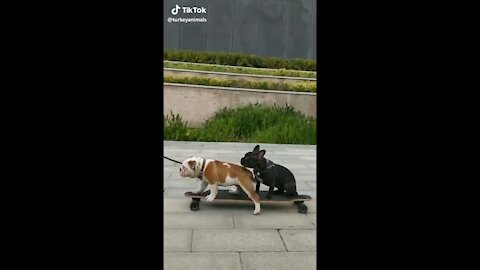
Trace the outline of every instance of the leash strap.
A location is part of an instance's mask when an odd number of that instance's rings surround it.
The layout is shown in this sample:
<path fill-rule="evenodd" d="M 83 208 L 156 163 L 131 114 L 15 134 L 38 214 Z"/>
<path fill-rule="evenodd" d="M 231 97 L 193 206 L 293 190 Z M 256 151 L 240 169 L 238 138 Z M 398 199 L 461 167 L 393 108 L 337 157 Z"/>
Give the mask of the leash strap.
<path fill-rule="evenodd" d="M 171 159 L 165 156 L 162 156 L 165 158 L 176 163 L 181 164 L 183 164 L 181 162 Z"/>

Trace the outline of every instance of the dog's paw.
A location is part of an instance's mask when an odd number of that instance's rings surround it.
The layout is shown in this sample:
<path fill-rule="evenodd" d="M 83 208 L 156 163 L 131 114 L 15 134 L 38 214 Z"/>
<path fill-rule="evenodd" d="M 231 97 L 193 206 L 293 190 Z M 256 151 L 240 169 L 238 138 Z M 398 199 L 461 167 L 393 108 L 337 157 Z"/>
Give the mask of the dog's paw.
<path fill-rule="evenodd" d="M 254 210 L 254 215 L 258 215 L 260 212 L 260 210 Z"/>
<path fill-rule="evenodd" d="M 205 197 L 207 201 L 212 201 L 216 198 L 211 195 L 209 195 Z"/>
<path fill-rule="evenodd" d="M 234 194 L 238 194 L 239 192 L 236 186 L 231 186 L 229 192 L 229 193 Z"/>

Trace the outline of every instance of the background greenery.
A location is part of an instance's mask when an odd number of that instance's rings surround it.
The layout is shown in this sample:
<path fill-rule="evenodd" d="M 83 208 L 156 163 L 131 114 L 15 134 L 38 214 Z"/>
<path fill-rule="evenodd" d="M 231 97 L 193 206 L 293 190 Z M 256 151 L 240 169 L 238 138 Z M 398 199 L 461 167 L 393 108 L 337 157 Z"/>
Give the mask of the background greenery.
<path fill-rule="evenodd" d="M 254 55 L 249 55 L 237 53 L 210 52 L 200 51 L 173 50 L 164 50 L 164 60 L 211 64 L 225 65 L 249 67 L 296 70 L 311 71 L 316 71 L 316 61 L 301 59 L 285 59 L 274 57 L 262 57 Z"/>
<path fill-rule="evenodd" d="M 164 140 L 191 141 L 222 142 L 245 142 L 266 143 L 289 144 L 305 144 L 316 145 L 316 120 L 310 117 L 306 117 L 302 114 L 296 111 L 290 106 L 279 107 L 279 106 L 268 107 L 264 105 L 254 104 L 250 105 L 233 109 L 229 109 L 225 108 L 216 113 L 215 116 L 208 120 L 202 128 L 195 129 L 187 128 L 186 124 L 179 115 L 173 115 L 173 113 L 164 117 Z"/>
<path fill-rule="evenodd" d="M 175 76 L 164 76 L 164 83 L 176 83 L 198 85 L 214 86 L 227 87 L 232 87 L 253 89 L 274 90 L 286 91 L 305 92 L 316 92 L 316 82 L 299 82 L 295 83 L 289 82 L 279 82 L 281 83 L 266 81 L 251 81 L 243 79 L 234 80 L 205 77 L 176 76 Z"/>

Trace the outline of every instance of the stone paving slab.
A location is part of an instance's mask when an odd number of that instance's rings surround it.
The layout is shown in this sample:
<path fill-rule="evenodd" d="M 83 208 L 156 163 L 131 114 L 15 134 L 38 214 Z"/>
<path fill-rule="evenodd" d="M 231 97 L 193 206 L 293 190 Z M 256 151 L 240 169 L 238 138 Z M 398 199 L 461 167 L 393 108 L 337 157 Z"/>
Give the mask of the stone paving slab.
<path fill-rule="evenodd" d="M 310 218 L 310 219 L 316 228 L 317 226 L 317 217 L 316 213 L 314 214 L 307 214 L 308 218 Z"/>
<path fill-rule="evenodd" d="M 164 167 L 164 181 L 188 182 L 190 182 L 197 183 L 196 179 L 184 178 L 181 177 L 178 173 L 178 167 L 172 168 Z M 301 170 L 302 171 L 291 170 L 292 174 L 294 174 L 296 182 L 317 182 L 315 170 L 311 169 L 309 171 L 305 171 Z"/>
<path fill-rule="evenodd" d="M 284 270 L 316 270 L 316 252 L 241 252 L 242 270 L 263 270 L 267 269 Z"/>
<path fill-rule="evenodd" d="M 164 198 L 163 213 L 182 213 L 180 212 L 187 213 L 191 213 L 190 207 L 190 203 L 191 201 L 186 199 L 172 198 Z M 202 208 L 203 204 L 201 210 L 205 210 Z"/>
<path fill-rule="evenodd" d="M 286 149 L 283 151 L 274 151 L 266 149 L 266 152 L 265 157 L 268 158 L 267 156 L 271 155 L 272 156 L 282 157 L 301 156 L 316 156 L 316 149 L 306 150 L 290 149 Z M 265 149 L 266 148 L 261 147 L 261 149 Z"/>
<path fill-rule="evenodd" d="M 164 181 L 166 182 L 170 181 L 181 182 L 186 181 L 184 182 L 196 183 L 196 180 L 192 179 L 185 179 L 181 178 L 178 174 L 178 168 L 174 168 L 176 169 L 172 171 L 165 169 L 164 172 Z M 307 182 L 316 182 L 316 175 L 312 173 L 304 174 L 300 173 L 296 173 L 296 172 L 292 170 L 293 175 L 294 174 L 296 181 L 296 183 Z M 198 181 L 197 185 L 201 184 Z"/>
<path fill-rule="evenodd" d="M 312 223 L 311 219 L 307 215 L 298 213 L 290 213 L 275 211 L 263 211 L 260 215 L 256 215 L 245 213 L 240 213 L 236 214 L 233 218 L 234 220 L 235 228 L 240 229 L 314 229 L 315 227 Z"/>
<path fill-rule="evenodd" d="M 311 155 L 305 156 L 300 156 L 297 158 L 303 160 L 308 161 L 312 161 L 316 162 L 317 158 L 316 156 L 316 152 L 314 152 L 313 155 L 309 156 Z"/>
<path fill-rule="evenodd" d="M 295 177 L 296 181 L 297 182 L 304 181 L 317 182 L 316 170 L 312 168 L 308 169 L 290 169 L 290 170 Z M 164 180 L 185 181 L 191 181 L 195 182 L 195 180 L 193 179 L 186 179 L 181 177 L 178 172 L 179 170 L 179 165 L 177 165 L 173 167 L 168 167 L 166 164 L 164 167 Z"/>
<path fill-rule="evenodd" d="M 170 179 L 164 181 L 163 185 L 168 188 L 177 189 L 182 189 L 186 191 L 184 192 L 191 191 L 197 189 L 202 182 L 188 179 L 180 179 L 178 180 Z M 297 191 L 316 191 L 316 182 L 308 181 L 297 181 L 296 183 Z M 261 184 L 259 189 L 262 191 L 268 191 L 269 187 L 265 185 Z M 219 189 L 229 189 L 231 188 L 219 186 Z M 209 189 L 210 185 L 207 188 Z"/>
<path fill-rule="evenodd" d="M 311 195 L 313 200 L 306 203 L 308 210 L 308 215 L 298 213 L 298 207 L 290 203 L 272 204 L 263 202 L 261 215 L 253 215 L 253 204 L 249 202 L 200 202 L 200 211 L 194 212 L 190 210 L 191 199 L 185 198 L 184 193 L 197 188 L 200 183 L 194 180 L 181 178 L 178 173 L 179 164 L 164 159 L 164 249 L 164 269 L 175 270 L 203 269 L 240 270 L 260 269 L 264 270 L 283 269 L 294 270 L 298 269 L 307 270 L 316 268 L 316 239 L 314 235 L 316 231 L 316 182 L 316 145 L 294 145 L 264 144 L 260 143 L 261 148 L 268 150 L 265 157 L 290 169 L 296 178 L 298 194 Z M 200 156 L 240 164 L 240 160 L 246 152 L 251 151 L 256 144 L 252 143 L 179 142 L 164 141 L 164 155 L 180 162 L 191 156 Z M 263 184 L 260 190 L 269 190 Z"/>
<path fill-rule="evenodd" d="M 193 230 L 192 251 L 287 251 L 277 230 L 197 230 Z"/>
<path fill-rule="evenodd" d="M 221 161 L 235 163 L 240 164 L 241 159 L 245 153 L 234 153 L 233 154 L 231 150 L 226 153 L 220 154 L 216 153 L 202 152 L 196 152 L 192 155 L 193 154 L 181 154 L 168 151 L 163 154 L 170 158 L 181 162 L 185 159 L 191 156 L 197 156 L 210 159 L 216 159 Z M 316 157 L 306 157 L 295 155 L 291 156 L 272 156 L 270 157 L 264 156 L 268 159 L 276 163 L 291 169 L 294 164 L 300 163 L 306 167 L 311 166 L 316 166 Z M 179 166 L 179 164 L 165 159 L 164 162 L 165 165 L 169 164 Z"/>
<path fill-rule="evenodd" d="M 164 238 L 164 252 L 177 251 L 191 251 L 192 237 L 192 233 L 193 233 L 191 229 L 166 229 L 163 234 Z"/>
<path fill-rule="evenodd" d="M 294 174 L 296 182 L 315 182 L 317 181 L 317 177 L 314 171 L 310 170 L 311 171 L 302 171 L 304 170 L 299 171 L 295 170 L 291 170 L 292 174 Z"/>
<path fill-rule="evenodd" d="M 166 179 L 163 184 L 164 190 L 163 194 L 164 198 L 185 198 L 183 193 L 197 189 L 201 182 L 197 181 L 188 179 L 188 180 L 181 179 L 175 180 L 170 179 Z M 302 195 L 308 195 L 315 199 L 317 198 L 316 186 L 316 182 L 308 181 L 297 181 L 297 192 Z M 268 191 L 269 187 L 261 184 L 260 189 L 262 191 Z M 229 187 L 224 187 L 220 186 L 219 189 L 222 190 L 229 190 Z M 211 189 L 208 185 L 206 190 Z"/>
<path fill-rule="evenodd" d="M 167 188 L 178 188 L 185 189 L 185 193 L 187 191 L 191 191 L 199 187 L 200 186 L 200 182 L 194 181 L 187 179 L 175 180 L 171 179 L 173 180 L 164 180 L 164 186 Z"/>
<path fill-rule="evenodd" d="M 163 197 L 166 198 L 185 198 L 184 193 L 188 191 L 191 191 L 191 189 L 182 189 L 170 188 L 166 188 L 164 192 L 163 193 Z"/>
<path fill-rule="evenodd" d="M 309 189 L 314 190 L 318 189 L 317 188 L 317 183 L 315 182 L 308 181 L 310 182 L 306 182 L 306 186 L 307 185 Z"/>
<path fill-rule="evenodd" d="M 280 233 L 288 251 L 316 251 L 316 230 L 280 230 L 279 233 Z"/>
<path fill-rule="evenodd" d="M 210 212 L 211 213 L 203 212 L 193 212 L 188 213 L 164 213 L 164 229 L 189 229 L 193 228 L 200 229 L 234 229 L 233 217 L 230 215 L 220 215 Z M 251 212 L 253 214 L 253 208 Z"/>
<path fill-rule="evenodd" d="M 246 152 L 254 150 L 255 143 L 236 143 L 214 142 L 194 142 L 164 141 L 164 153 L 172 153 L 187 154 L 187 156 L 195 156 L 198 152 L 211 153 L 241 153 L 242 157 Z M 266 149 L 266 157 L 270 155 L 272 156 L 312 156 L 312 157 L 316 156 L 316 145 L 307 145 L 285 144 L 259 144 L 261 149 Z"/>
<path fill-rule="evenodd" d="M 311 186 L 307 185 L 307 182 L 299 181 L 295 183 L 297 184 L 296 185 L 297 191 L 302 190 L 310 190 L 312 189 Z M 268 191 L 268 187 L 264 185 L 261 186 L 265 186 Z"/>
<path fill-rule="evenodd" d="M 169 270 L 242 270 L 239 253 L 237 252 L 164 252 L 164 269 Z"/>

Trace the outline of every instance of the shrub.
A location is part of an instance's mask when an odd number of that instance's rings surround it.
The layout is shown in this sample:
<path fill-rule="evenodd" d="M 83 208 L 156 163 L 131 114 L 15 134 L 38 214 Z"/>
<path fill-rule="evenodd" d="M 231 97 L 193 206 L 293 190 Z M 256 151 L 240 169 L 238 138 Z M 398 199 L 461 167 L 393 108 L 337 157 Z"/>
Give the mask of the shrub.
<path fill-rule="evenodd" d="M 186 129 L 186 123 L 183 123 L 178 115 L 170 117 L 171 121 L 164 122 L 164 140 L 170 140 L 204 141 L 211 142 L 244 142 L 267 143 L 292 144 L 316 144 L 316 120 L 310 117 L 306 117 L 302 114 L 296 111 L 290 106 L 280 107 L 276 106 L 270 107 L 263 105 L 256 104 L 254 105 L 250 105 L 234 109 L 229 109 L 225 108 L 216 113 L 215 116 L 208 120 L 202 128 L 196 129 Z"/>
<path fill-rule="evenodd" d="M 248 55 L 237 53 L 211 52 L 199 51 L 170 50 L 164 50 L 164 60 L 200 63 L 236 66 L 253 67 L 262 68 L 283 69 L 310 71 L 316 71 L 316 61 L 303 59 L 284 59 L 276 57 L 263 57 L 252 55 Z"/>
<path fill-rule="evenodd" d="M 164 116 L 163 127 L 164 125 L 164 138 L 169 138 L 172 140 L 184 140 L 187 138 L 186 135 L 188 133 L 187 122 L 183 122 L 179 114 L 175 115 L 171 112 L 170 111 L 170 115 Z"/>
<path fill-rule="evenodd" d="M 229 87 L 244 88 L 253 89 L 274 90 L 285 91 L 308 92 L 316 92 L 316 82 L 300 82 L 296 83 L 286 82 L 253 81 L 250 81 L 242 79 L 234 80 L 205 77 L 176 76 L 164 76 L 164 82 L 169 83 L 177 83 L 184 84 L 201 85 L 210 86 Z"/>

